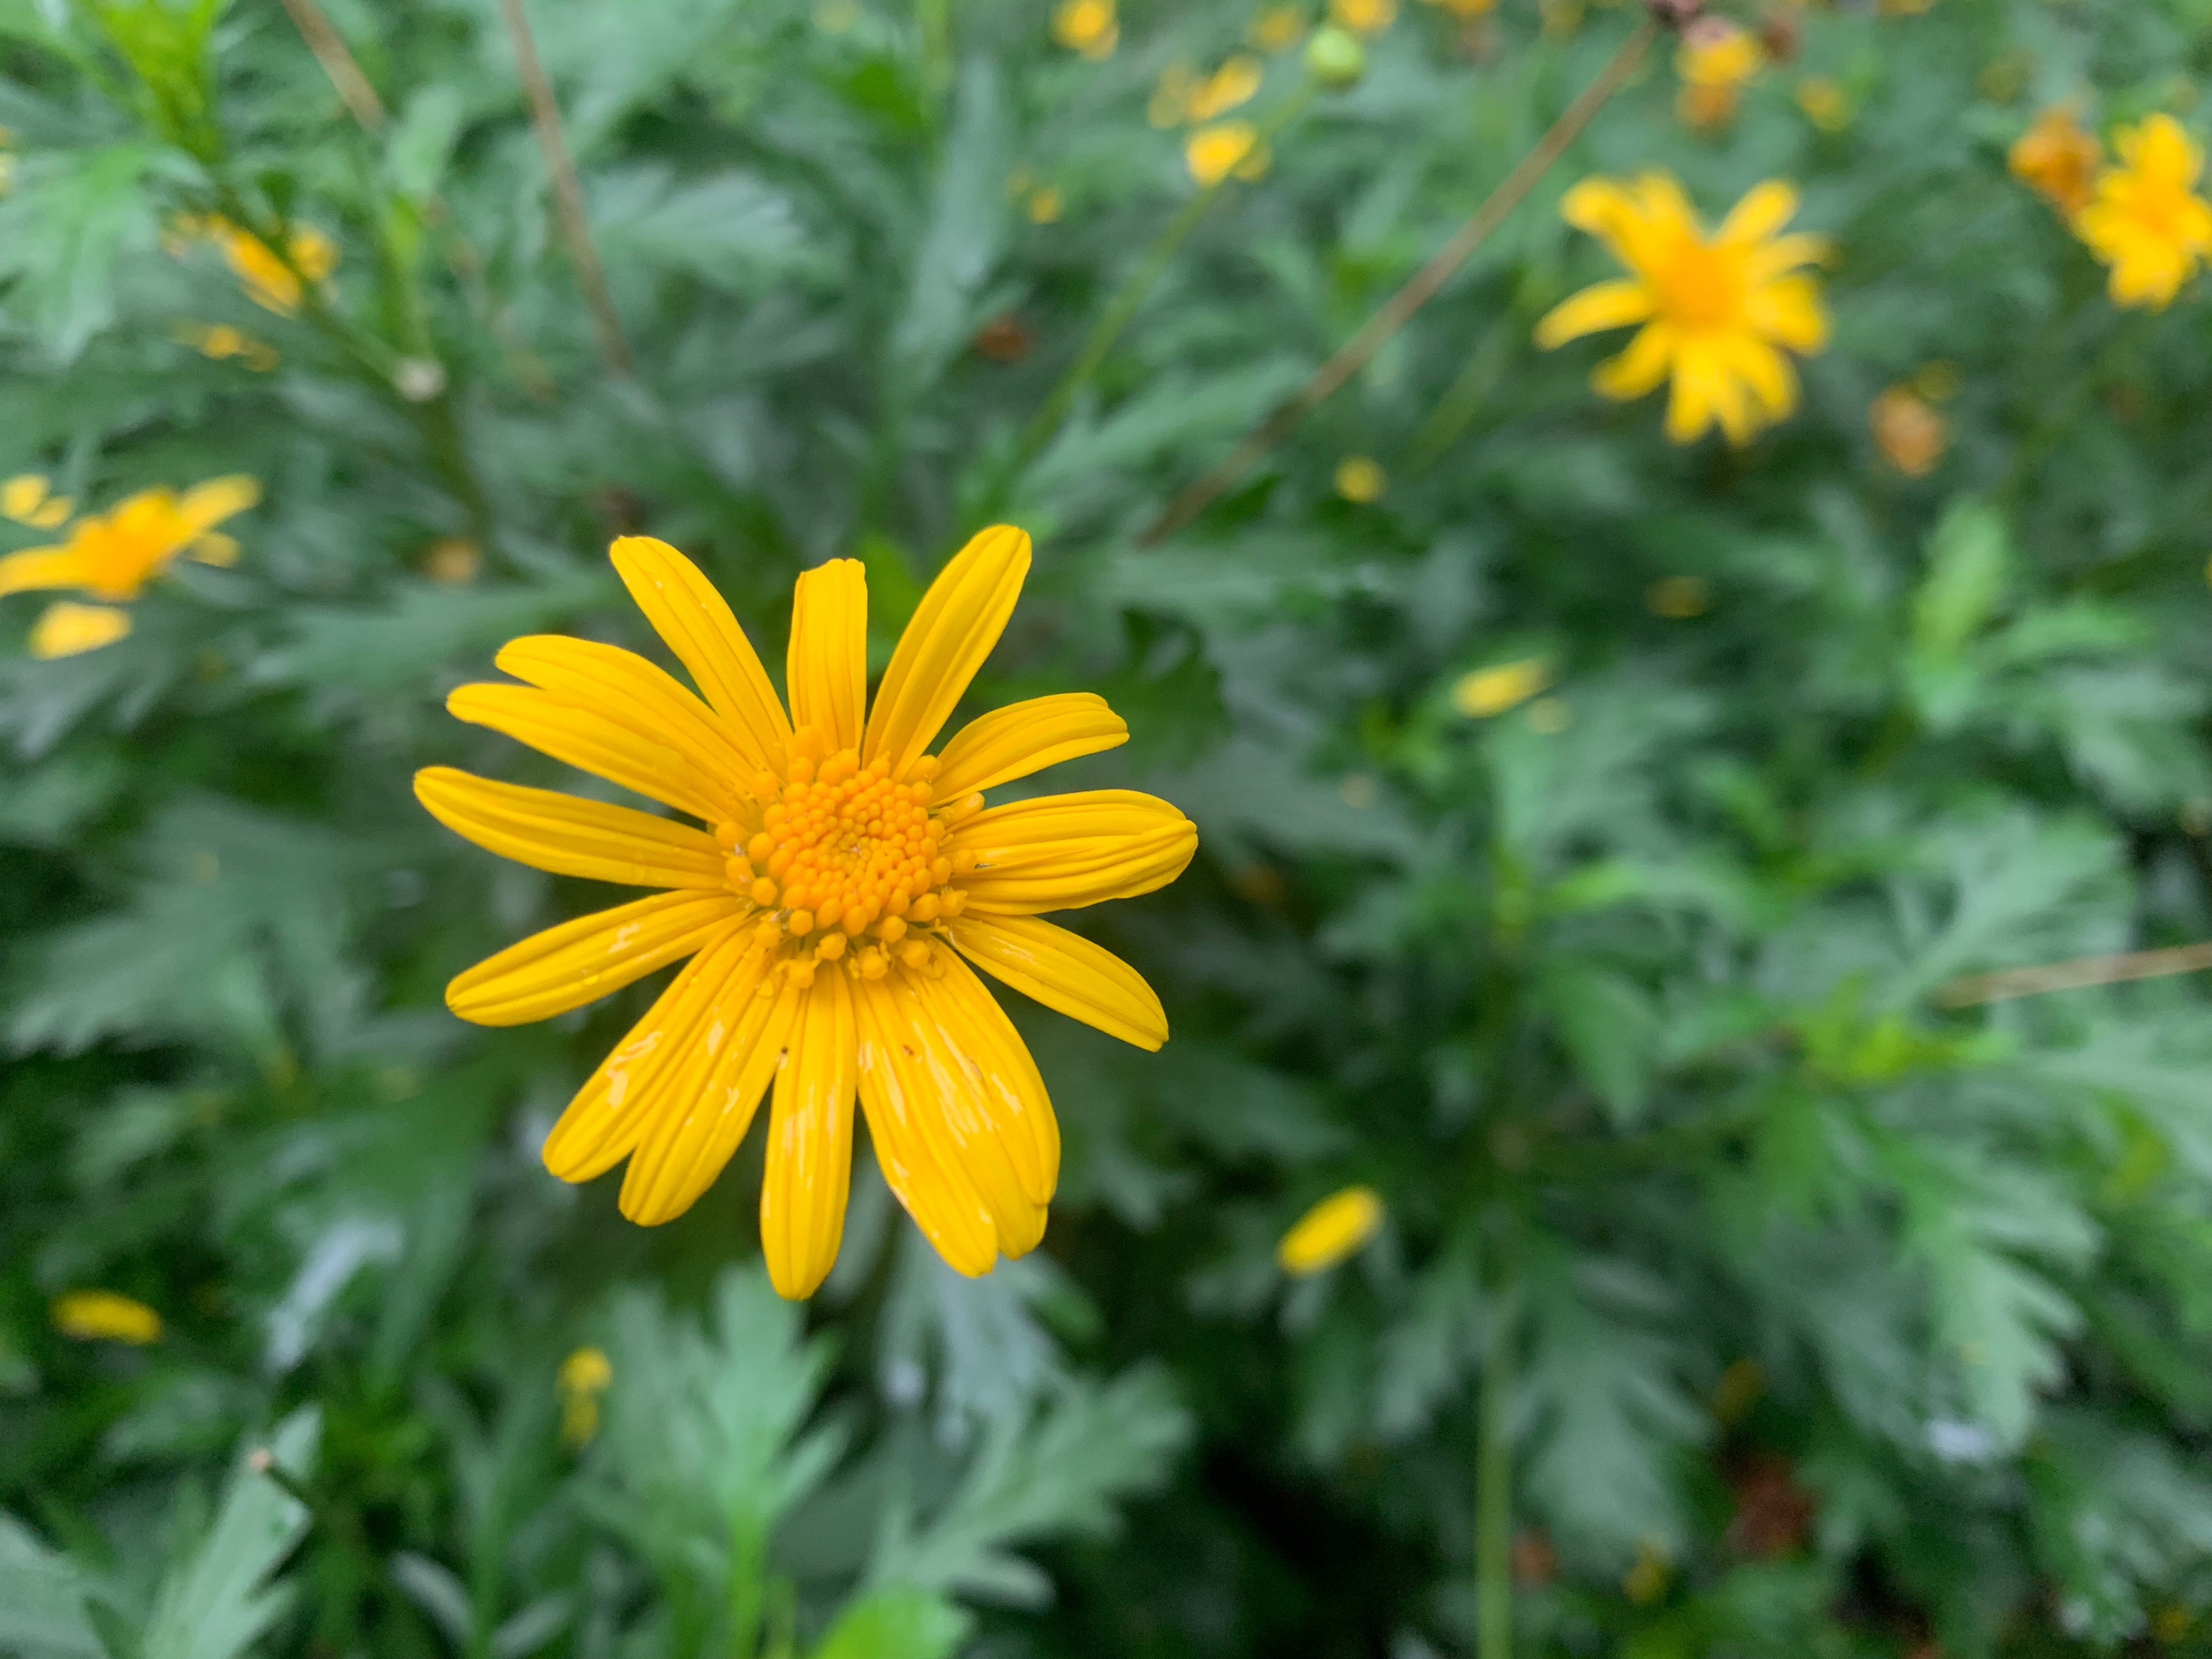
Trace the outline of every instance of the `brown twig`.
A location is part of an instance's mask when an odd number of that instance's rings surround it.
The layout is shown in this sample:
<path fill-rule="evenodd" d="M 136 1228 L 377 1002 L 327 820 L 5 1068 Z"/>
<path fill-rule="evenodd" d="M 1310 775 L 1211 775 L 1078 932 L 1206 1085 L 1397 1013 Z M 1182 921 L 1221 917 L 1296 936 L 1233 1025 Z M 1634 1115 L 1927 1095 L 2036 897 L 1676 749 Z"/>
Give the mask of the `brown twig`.
<path fill-rule="evenodd" d="M 563 136 L 554 91 L 538 55 L 520 0 L 501 0 L 501 11 L 514 44 L 520 74 L 527 94 L 538 141 L 551 175 L 562 233 L 593 316 L 601 356 L 610 370 L 628 379 L 634 375 L 632 360 L 592 240 L 577 175 Z"/>
<path fill-rule="evenodd" d="M 283 0 L 285 9 L 356 120 L 369 131 L 380 131 L 388 118 L 386 107 L 333 24 L 314 0 Z"/>
<path fill-rule="evenodd" d="M 2170 975 L 2212 969 L 2212 941 L 2182 946 L 2081 958 L 2039 966 L 1966 976 L 1948 981 L 1936 989 L 1932 1000 L 1945 1007 L 1963 1007 L 2054 991 Z"/>
<path fill-rule="evenodd" d="M 1358 373 L 1492 234 L 1633 71 L 1662 27 L 1656 17 L 1648 16 L 1605 67 L 1498 186 L 1456 234 L 1284 404 L 1239 445 L 1232 454 L 1181 493 L 1140 538 L 1140 544 L 1152 545 L 1188 524 L 1236 483 L 1306 416 Z"/>

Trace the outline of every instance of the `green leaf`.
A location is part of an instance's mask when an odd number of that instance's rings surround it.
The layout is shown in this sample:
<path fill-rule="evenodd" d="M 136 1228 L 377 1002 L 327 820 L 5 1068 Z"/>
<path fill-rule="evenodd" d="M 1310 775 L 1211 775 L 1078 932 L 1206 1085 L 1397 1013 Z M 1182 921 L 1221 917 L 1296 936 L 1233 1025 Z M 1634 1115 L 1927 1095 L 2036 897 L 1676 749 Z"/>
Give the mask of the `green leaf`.
<path fill-rule="evenodd" d="M 126 257 L 144 258 L 155 251 L 156 219 L 143 181 L 161 163 L 157 149 L 142 143 L 118 143 L 99 149 L 60 151 L 24 167 L 15 191 L 0 200 L 0 289 L 14 279 L 9 307 L 27 320 L 46 349 L 64 363 L 76 359 L 92 339 L 116 321 L 118 268 Z"/>
<path fill-rule="evenodd" d="M 934 1594 L 904 1585 L 877 1589 L 846 1606 L 811 1652 L 811 1659 L 948 1659 L 966 1636 L 973 1622 L 963 1611 Z"/>
<path fill-rule="evenodd" d="M 163 1582 L 144 1636 L 143 1659 L 238 1659 L 283 1614 L 297 1591 L 290 1583 L 272 1582 L 279 1568 L 311 1524 L 308 1510 L 264 1474 L 257 1474 L 242 1457 L 232 1475 L 211 1530 L 190 1557 L 173 1566 Z M 265 1443 L 277 1467 L 298 1480 L 313 1474 L 320 1431 L 319 1408 L 302 1407 L 278 1425 Z"/>
<path fill-rule="evenodd" d="M 24 1659 L 107 1659 L 107 1654 L 85 1611 L 87 1583 L 81 1571 L 67 1556 L 46 1546 L 27 1527 L 0 1511 L 0 1650 Z"/>
<path fill-rule="evenodd" d="M 1649 993 L 1626 975 L 1597 965 L 1559 960 L 1547 965 L 1541 982 L 1541 999 L 1556 1023 L 1562 1042 L 1576 1066 L 1598 1095 L 1615 1127 L 1628 1128 L 1639 1118 L 1649 1089 L 1662 1034 L 1660 1013 Z"/>

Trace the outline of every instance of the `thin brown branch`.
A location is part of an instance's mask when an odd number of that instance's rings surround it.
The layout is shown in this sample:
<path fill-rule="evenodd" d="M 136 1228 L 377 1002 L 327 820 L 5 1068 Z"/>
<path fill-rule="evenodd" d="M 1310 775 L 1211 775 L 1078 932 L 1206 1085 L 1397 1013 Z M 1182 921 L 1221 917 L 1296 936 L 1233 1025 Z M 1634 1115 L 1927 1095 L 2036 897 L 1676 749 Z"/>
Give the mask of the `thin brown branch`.
<path fill-rule="evenodd" d="M 282 0 L 286 10 L 356 122 L 370 131 L 380 131 L 388 118 L 386 107 L 333 24 L 314 0 Z"/>
<path fill-rule="evenodd" d="M 1932 998 L 1940 1006 L 1963 1007 L 2054 991 L 2165 976 L 2212 969 L 2212 941 L 2182 946 L 2081 958 L 2044 965 L 1960 977 L 1939 987 Z"/>
<path fill-rule="evenodd" d="M 520 0 L 501 0 L 501 11 L 514 44 L 520 74 L 528 96 L 538 141 L 551 177 L 562 230 L 593 317 L 601 356 L 610 370 L 626 378 L 634 375 L 632 360 L 592 236 L 576 172 L 564 137 L 556 95 L 539 58 Z"/>
<path fill-rule="evenodd" d="M 1140 538 L 1142 544 L 1154 544 L 1189 523 L 1295 428 L 1299 422 L 1364 367 L 1389 339 L 1435 295 L 1525 198 L 1638 65 L 1662 28 L 1657 18 L 1648 16 L 1610 61 L 1449 241 L 1288 399 L 1222 462 L 1180 494 Z"/>

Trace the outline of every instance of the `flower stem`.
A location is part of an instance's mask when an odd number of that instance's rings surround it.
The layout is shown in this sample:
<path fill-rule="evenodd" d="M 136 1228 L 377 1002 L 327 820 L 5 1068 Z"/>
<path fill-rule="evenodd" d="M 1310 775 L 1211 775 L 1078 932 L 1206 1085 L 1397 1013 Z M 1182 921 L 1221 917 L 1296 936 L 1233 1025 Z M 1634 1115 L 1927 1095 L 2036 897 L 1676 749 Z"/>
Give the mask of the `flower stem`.
<path fill-rule="evenodd" d="M 1186 203 L 1158 235 L 1143 261 L 1124 283 L 1097 319 L 1076 360 L 1024 431 L 1016 465 L 1025 465 L 1041 453 L 1063 422 L 1078 396 L 1096 374 L 1126 326 L 1147 299 L 1182 243 L 1229 183 L 1227 176 L 1203 187 Z M 1261 151 L 1310 104 L 1316 90 L 1309 80 L 1273 112 L 1256 135 L 1253 154 Z"/>
<path fill-rule="evenodd" d="M 1189 523 L 1296 427 L 1302 419 L 1357 374 L 1443 285 L 1519 204 L 1638 64 L 1662 27 L 1655 17 L 1647 17 L 1595 78 L 1453 237 L 1285 402 L 1221 463 L 1179 495 L 1140 538 L 1140 544 L 1154 544 Z"/>
<path fill-rule="evenodd" d="M 1509 1303 L 1501 1298 L 1494 1317 L 1481 1380 L 1478 1421 L 1475 1554 L 1477 1598 L 1477 1659 L 1511 1659 L 1513 1641 L 1511 1559 L 1511 1453 L 1510 1418 L 1515 1324 Z"/>

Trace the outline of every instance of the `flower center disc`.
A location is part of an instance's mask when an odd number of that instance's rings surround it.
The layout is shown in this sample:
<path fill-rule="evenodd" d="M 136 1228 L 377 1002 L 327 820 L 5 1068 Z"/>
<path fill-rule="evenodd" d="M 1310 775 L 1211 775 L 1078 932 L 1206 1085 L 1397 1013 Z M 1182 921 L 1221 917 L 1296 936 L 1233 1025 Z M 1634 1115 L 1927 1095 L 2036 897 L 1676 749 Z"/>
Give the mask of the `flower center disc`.
<path fill-rule="evenodd" d="M 1735 248 L 1692 240 L 1679 245 L 1665 264 L 1651 275 L 1668 318 L 1683 331 L 1695 331 L 1739 325 L 1746 300 L 1742 252 Z"/>
<path fill-rule="evenodd" d="M 764 907 L 781 911 L 786 931 L 794 938 L 835 928 L 855 937 L 885 915 L 905 916 L 911 905 L 951 874 L 940 851 L 945 832 L 927 814 L 932 791 L 927 782 L 892 783 L 882 761 L 863 768 L 848 749 L 823 760 L 817 771 L 803 756 L 791 763 L 790 777 L 765 807 L 763 829 L 745 847 L 750 881 L 733 868 L 732 883 Z"/>

